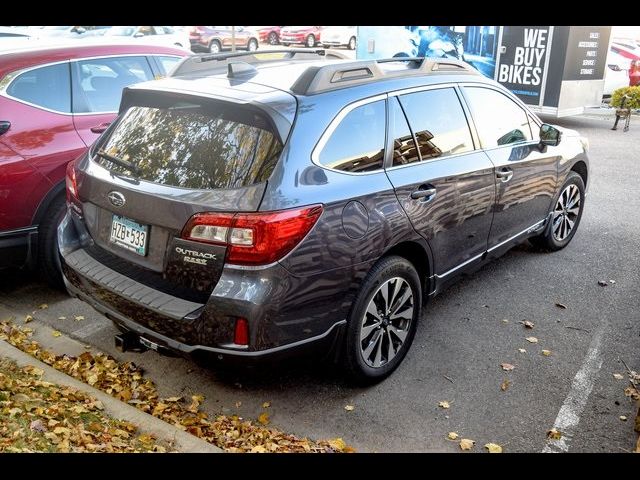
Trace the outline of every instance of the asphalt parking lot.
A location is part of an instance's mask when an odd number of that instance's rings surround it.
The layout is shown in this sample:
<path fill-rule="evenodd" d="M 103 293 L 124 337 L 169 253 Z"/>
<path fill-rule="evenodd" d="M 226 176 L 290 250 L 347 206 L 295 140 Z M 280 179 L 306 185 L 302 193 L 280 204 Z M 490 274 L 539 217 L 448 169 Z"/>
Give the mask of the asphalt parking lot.
<path fill-rule="evenodd" d="M 633 370 L 640 370 L 639 314 L 640 310 L 640 237 L 638 233 L 640 214 L 638 147 L 640 143 L 640 118 L 633 117 L 630 132 L 610 131 L 612 119 L 573 117 L 555 122 L 580 131 L 590 139 L 590 182 L 582 224 L 572 243 L 564 250 L 551 254 L 539 253 L 524 244 L 448 289 L 429 304 L 407 359 L 391 377 L 374 387 L 351 388 L 336 369 L 315 361 L 292 361 L 276 368 L 255 371 L 210 369 L 181 358 L 162 357 L 153 352 L 120 354 L 114 347 L 115 329 L 108 320 L 83 303 L 49 289 L 29 274 L 8 271 L 0 272 L 0 318 L 9 312 L 19 318 L 46 302 L 50 308 L 36 312 L 35 327 L 40 321 L 120 359 L 132 360 L 144 367 L 163 395 L 204 394 L 209 413 L 236 413 L 247 418 L 256 418 L 268 400 L 271 423 L 289 432 L 316 439 L 341 437 L 359 451 L 396 452 L 460 451 L 457 443 L 445 438 L 453 431 L 476 442 L 475 452 L 488 442 L 501 444 L 506 452 L 568 451 L 573 452 L 620 452 L 634 449 L 633 404 L 623 393 L 627 381 L 614 379 L 613 373 L 626 373 L 622 360 Z M 546 431 L 557 425 L 565 434 L 561 443 L 547 446 Z M 518 322 L 527 320 L 535 324 L 531 331 Z M 512 371 L 501 370 L 502 362 L 516 366 Z M 539 340 L 535 345 L 524 339 L 533 335 Z M 439 407 L 440 401 L 449 401 L 449 409 Z M 507 390 L 500 389 L 505 379 L 510 381 Z M 75 321 L 74 315 L 83 315 L 85 320 Z"/>

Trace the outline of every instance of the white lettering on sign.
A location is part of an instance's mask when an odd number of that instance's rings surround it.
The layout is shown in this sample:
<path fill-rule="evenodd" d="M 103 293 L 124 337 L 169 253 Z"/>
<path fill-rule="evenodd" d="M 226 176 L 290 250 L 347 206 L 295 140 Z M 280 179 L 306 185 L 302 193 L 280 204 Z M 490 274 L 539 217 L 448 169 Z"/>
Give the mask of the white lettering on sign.
<path fill-rule="evenodd" d="M 585 55 L 588 57 L 596 57 L 597 55 L 597 51 L 595 50 L 588 50 L 590 51 L 586 51 Z"/>
<path fill-rule="evenodd" d="M 598 39 L 600 35 L 599 36 L 599 32 L 590 32 L 590 39 Z"/>
<path fill-rule="evenodd" d="M 585 66 L 595 66 L 595 60 L 583 60 L 582 65 Z"/>
<path fill-rule="evenodd" d="M 580 72 L 581 75 L 592 75 L 594 73 L 594 69 L 581 69 Z"/>
<path fill-rule="evenodd" d="M 548 31 L 545 29 L 534 29 L 524 28 L 524 36 L 523 47 L 516 47 L 514 53 L 514 61 L 513 65 L 502 64 L 499 69 L 498 82 L 504 82 L 525 85 L 538 85 L 541 83 L 542 69 L 542 64 L 546 51 L 547 37 Z"/>
<path fill-rule="evenodd" d="M 578 43 L 578 47 L 583 48 L 597 48 L 598 46 L 598 42 L 593 42 L 581 41 Z"/>

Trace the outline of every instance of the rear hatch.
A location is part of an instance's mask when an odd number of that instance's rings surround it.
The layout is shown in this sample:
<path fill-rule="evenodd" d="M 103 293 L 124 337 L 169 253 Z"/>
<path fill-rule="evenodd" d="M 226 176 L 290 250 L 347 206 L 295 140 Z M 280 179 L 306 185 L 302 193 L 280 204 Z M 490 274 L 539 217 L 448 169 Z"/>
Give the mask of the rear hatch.
<path fill-rule="evenodd" d="M 238 212 L 254 212 L 258 210 L 268 179 L 282 151 L 283 136 L 265 111 L 254 105 L 172 93 L 153 92 L 153 95 L 139 95 L 139 101 L 131 101 L 112 126 L 90 150 L 87 156 L 77 165 L 78 193 L 86 226 L 94 242 L 85 250 L 90 256 L 112 269 L 150 287 L 187 300 L 204 303 L 218 280 L 225 260 L 227 246 L 224 241 L 216 241 L 220 227 L 202 227 L 192 235 L 184 234 L 195 214 L 205 212 L 225 212 L 218 215 L 223 223 Z M 205 241 L 192 239 L 200 235 Z"/>

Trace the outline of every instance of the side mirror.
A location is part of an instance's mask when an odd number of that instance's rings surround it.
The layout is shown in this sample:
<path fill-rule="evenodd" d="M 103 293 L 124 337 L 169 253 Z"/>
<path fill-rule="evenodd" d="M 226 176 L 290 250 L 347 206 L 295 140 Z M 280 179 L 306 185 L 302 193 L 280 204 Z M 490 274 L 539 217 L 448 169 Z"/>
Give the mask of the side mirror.
<path fill-rule="evenodd" d="M 548 146 L 556 146 L 560 144 L 561 138 L 561 131 L 554 127 L 548 124 L 543 124 L 540 129 L 539 135 L 540 137 L 540 144 Z"/>

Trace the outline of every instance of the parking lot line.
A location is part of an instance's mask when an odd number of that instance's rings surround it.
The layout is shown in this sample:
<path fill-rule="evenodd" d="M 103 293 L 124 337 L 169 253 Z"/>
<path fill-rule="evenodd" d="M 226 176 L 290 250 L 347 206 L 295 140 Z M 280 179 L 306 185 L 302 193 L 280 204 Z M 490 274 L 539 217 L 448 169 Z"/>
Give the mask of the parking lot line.
<path fill-rule="evenodd" d="M 580 416 L 584 409 L 595 382 L 596 377 L 603 363 L 601 352 L 602 339 L 608 323 L 604 321 L 595 333 L 581 366 L 574 378 L 569 392 L 559 411 L 553 426 L 557 431 L 561 432 L 562 438 L 555 440 L 549 439 L 541 453 L 555 453 L 568 452 L 570 441 L 580 420 Z"/>

